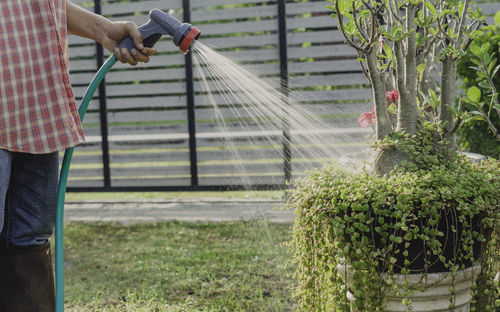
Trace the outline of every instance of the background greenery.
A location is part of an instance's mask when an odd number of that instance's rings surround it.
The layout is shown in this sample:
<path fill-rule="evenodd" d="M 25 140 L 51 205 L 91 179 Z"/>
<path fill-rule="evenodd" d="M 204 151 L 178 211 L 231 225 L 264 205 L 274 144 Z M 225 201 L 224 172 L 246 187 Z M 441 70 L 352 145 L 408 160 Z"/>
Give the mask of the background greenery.
<path fill-rule="evenodd" d="M 468 151 L 478 153 L 498 159 L 500 159 L 500 144 L 488 127 L 487 123 L 481 120 L 471 120 L 460 127 L 458 131 L 458 142 Z M 474 65 L 471 60 L 474 57 L 469 48 L 465 56 L 459 59 L 457 66 L 457 73 L 462 82 L 463 92 L 466 93 L 468 89 L 473 86 L 480 88 L 481 92 L 481 102 L 490 102 L 491 89 L 486 83 L 486 79 L 480 77 L 476 71 L 469 68 Z M 482 34 L 477 37 L 474 43 L 480 46 L 484 43 L 490 42 L 490 47 L 489 52 L 493 57 L 500 58 L 500 26 L 496 25 L 493 25 L 483 28 Z M 500 128 L 500 117 L 494 111 L 491 115 L 491 120 L 497 128 Z M 464 101 L 462 111 L 472 111 L 476 109 L 473 106 Z M 495 86 L 500 90 L 500 75 L 496 75 L 493 79 Z"/>

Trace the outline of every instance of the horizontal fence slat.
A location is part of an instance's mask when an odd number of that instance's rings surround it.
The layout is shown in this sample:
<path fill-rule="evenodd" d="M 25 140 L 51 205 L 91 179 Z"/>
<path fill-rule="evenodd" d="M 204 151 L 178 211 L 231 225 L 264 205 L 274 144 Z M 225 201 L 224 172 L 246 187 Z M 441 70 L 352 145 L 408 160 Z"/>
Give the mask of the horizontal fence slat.
<path fill-rule="evenodd" d="M 98 179 L 80 180 L 76 180 L 69 177 L 68 182 L 68 187 L 104 187 L 104 184 L 102 179 Z"/>
<path fill-rule="evenodd" d="M 359 61 L 352 59 L 347 60 L 323 61 L 311 61 L 303 62 L 305 61 L 295 62 L 288 62 L 289 74 L 305 73 L 330 72 L 361 71 Z"/>
<path fill-rule="evenodd" d="M 69 68 L 70 72 L 79 71 L 89 71 L 96 72 L 97 70 L 97 65 L 95 57 L 94 59 L 76 60 L 71 60 L 70 63 Z"/>
<path fill-rule="evenodd" d="M 272 48 L 270 49 L 248 49 L 240 51 L 236 51 L 220 52 L 219 53 L 224 56 L 235 62 L 250 61 L 262 61 L 279 60 L 279 50 L 276 48 Z"/>
<path fill-rule="evenodd" d="M 91 45 L 82 46 L 74 47 L 69 46 L 69 55 L 73 60 L 73 58 L 84 57 L 96 57 L 96 49 L 95 44 Z"/>
<path fill-rule="evenodd" d="M 351 85 L 369 84 L 368 82 L 363 74 L 359 73 L 359 74 L 353 73 L 355 74 L 340 74 L 326 75 L 304 76 L 297 76 L 289 78 L 289 85 L 291 88 L 298 87 L 323 86 Z"/>
<path fill-rule="evenodd" d="M 215 35 L 241 33 L 259 32 L 258 31 L 264 32 L 277 31 L 278 23 L 276 19 L 270 19 L 272 20 L 252 21 L 231 22 L 225 23 L 211 24 L 207 24 L 199 25 L 199 27 L 202 32 L 202 36 L 209 35 Z M 192 24 L 196 26 L 195 22 Z"/>
<path fill-rule="evenodd" d="M 107 105 L 108 109 L 128 109 L 133 108 L 156 107 L 171 107 L 186 106 L 186 95 L 172 95 L 170 96 L 144 97 L 139 96 L 128 98 L 107 98 Z M 96 101 L 96 105 L 91 106 L 92 109 L 98 109 L 97 103 Z"/>
<path fill-rule="evenodd" d="M 336 30 L 328 30 L 326 31 L 302 32 L 295 32 L 287 34 L 287 42 L 289 45 L 293 44 L 312 43 L 335 42 L 343 43 L 344 40 L 340 32 Z"/>
<path fill-rule="evenodd" d="M 132 167 L 113 167 L 113 164 L 111 164 L 111 174 L 116 178 L 122 176 L 138 176 L 142 175 L 146 176 L 173 175 L 190 175 L 190 168 L 189 164 L 183 165 L 173 165 L 164 166 L 144 167 L 140 167 L 136 166 Z"/>
<path fill-rule="evenodd" d="M 279 172 L 283 170 L 283 162 L 279 161 L 274 163 L 260 164 L 248 164 L 248 163 L 237 165 L 226 164 L 216 165 L 204 165 L 200 163 L 198 165 L 198 171 L 200 175 L 208 174 L 215 175 L 221 175 L 225 173 L 233 175 L 248 173 L 253 173 L 251 174 L 260 173 Z"/>
<path fill-rule="evenodd" d="M 178 93 L 186 93 L 186 82 L 163 82 L 161 83 L 151 83 L 135 84 L 121 85 L 107 84 L 106 91 L 107 95 L 112 96 L 138 95 L 142 94 L 151 95 L 159 94 Z"/>
<path fill-rule="evenodd" d="M 164 186 L 188 186 L 191 184 L 190 177 L 183 178 L 170 178 L 168 179 L 164 178 L 154 179 L 146 178 L 142 178 L 138 181 L 140 181 L 141 186 L 147 187 Z M 133 186 L 131 187 L 137 186 L 137 179 L 116 179 L 112 178 L 111 181 L 112 186 L 117 187 L 128 187 Z"/>
<path fill-rule="evenodd" d="M 108 15 L 115 14 L 122 14 L 140 12 L 147 12 L 154 8 L 157 8 L 163 10 L 182 8 L 182 0 L 149 0 L 151 1 L 129 2 L 123 2 L 113 3 L 102 5 L 102 14 Z"/>
<path fill-rule="evenodd" d="M 248 18 L 265 17 L 275 17 L 277 14 L 277 5 L 273 4 L 273 5 L 250 7 L 244 7 L 223 9 L 211 10 L 194 10 L 191 14 L 191 21 L 194 23 L 205 21 L 240 19 Z"/>
<path fill-rule="evenodd" d="M 356 52 L 350 47 L 344 44 L 336 44 L 338 45 L 320 46 L 306 47 L 292 48 L 288 48 L 288 55 L 289 59 L 293 59 L 305 57 L 311 58 L 318 57 L 337 57 L 335 58 L 344 57 L 349 57 L 356 58 Z"/>
<path fill-rule="evenodd" d="M 287 29 L 292 30 L 290 29 L 303 28 L 314 28 L 337 27 L 337 20 L 328 16 L 316 16 L 318 17 L 296 18 L 287 18 Z"/>
<path fill-rule="evenodd" d="M 151 122 L 164 122 L 168 125 L 168 121 L 185 121 L 187 117 L 187 111 L 184 109 L 180 110 L 156 111 L 140 111 L 110 112 L 107 113 L 109 123 L 132 122 L 140 122 L 144 123 Z M 216 113 L 212 108 L 200 108 L 196 109 L 196 119 L 205 121 L 208 120 L 213 120 L 221 118 L 232 119 L 244 119 L 249 120 L 253 118 L 261 118 L 265 116 L 264 114 L 255 115 L 255 106 L 248 108 L 239 108 L 235 109 L 229 108 L 218 108 Z M 333 105 L 321 105 L 317 104 L 309 106 L 307 111 L 312 114 L 318 112 L 326 113 L 329 109 L 331 115 L 342 112 Z M 366 91 L 362 89 L 357 90 L 333 90 L 327 93 L 332 97 L 337 99 L 341 99 L 359 91 Z M 99 123 L 99 114 L 90 112 L 85 120 L 86 123 Z M 278 115 L 272 115 L 271 118 L 278 118 Z"/>
<path fill-rule="evenodd" d="M 188 138 L 187 125 L 162 125 L 140 126 L 113 126 L 109 126 L 109 131 L 111 135 L 129 135 L 132 137 L 138 135 L 142 136 L 155 135 L 161 135 L 167 137 L 164 141 L 170 141 L 186 143 Z M 359 124 L 356 120 L 356 118 L 344 119 L 332 118 L 330 119 L 326 118 L 322 119 L 323 123 L 330 124 L 338 128 L 352 128 L 358 130 Z M 214 123 L 207 123 L 196 123 L 196 128 L 200 135 L 207 133 L 216 133 L 221 134 L 221 129 L 219 125 Z M 231 134 L 241 132 L 242 129 L 240 125 L 236 123 L 226 123 L 226 130 Z M 217 145 L 221 138 L 215 138 L 211 139 L 206 139 L 201 146 L 210 145 Z M 253 131 L 259 131 L 261 130 L 259 125 L 248 125 L 244 130 Z M 251 139 L 245 138 L 235 138 L 234 140 L 245 140 L 248 144 L 252 143 Z M 171 135 L 176 135 L 179 137 L 177 138 L 166 139 L 171 137 Z M 362 135 L 366 135 L 370 129 L 366 129 Z M 357 131 L 354 131 L 351 135 L 356 135 Z M 98 132 L 93 134 L 97 136 L 101 133 Z M 230 141 L 234 138 L 225 138 Z M 162 140 L 154 140 L 158 142 Z"/>
<path fill-rule="evenodd" d="M 275 175 L 273 176 L 257 176 L 235 177 L 230 178 L 226 177 L 199 177 L 199 183 L 201 186 L 206 185 L 239 185 L 243 184 L 248 187 L 248 191 L 252 189 L 251 185 L 267 185 L 284 184 L 284 175 Z"/>
<path fill-rule="evenodd" d="M 318 1 L 312 2 L 314 1 L 302 2 L 290 2 L 286 3 L 286 11 L 287 15 L 294 15 L 307 13 L 330 12 L 331 12 L 331 9 L 327 8 L 328 2 L 321 0 L 323 1 Z"/>
<path fill-rule="evenodd" d="M 166 121 L 182 121 L 186 120 L 187 116 L 187 110 L 176 110 L 174 111 L 142 111 L 120 112 L 108 112 L 107 115 L 109 123 L 128 122 L 143 122 Z M 88 118 L 85 120 L 87 123 L 92 122 L 98 122 L 99 118 L 99 114 L 89 114 Z"/>
<path fill-rule="evenodd" d="M 327 100 L 358 100 L 371 99 L 372 95 L 371 89 L 340 89 L 342 90 L 320 91 L 291 91 L 289 95 L 293 98 L 309 98 L 312 102 L 316 99 Z"/>
<path fill-rule="evenodd" d="M 117 164 L 131 162 L 142 162 L 149 161 L 147 162 L 168 161 L 189 161 L 189 154 L 188 150 L 183 152 L 171 152 L 151 153 L 147 153 L 143 152 L 139 153 L 128 153 L 124 154 L 116 153 L 111 152 L 110 156 L 110 160 L 113 164 Z"/>
<path fill-rule="evenodd" d="M 271 44 L 278 44 L 278 38 L 277 34 L 255 35 L 242 36 L 236 37 L 232 37 L 229 39 L 224 37 L 220 38 L 215 38 L 207 37 L 209 38 L 204 38 L 202 33 L 202 37 L 200 37 L 200 42 L 206 45 L 215 49 L 226 48 L 250 47 L 255 46 L 259 47 Z"/>
<path fill-rule="evenodd" d="M 204 0 L 191 0 L 190 2 L 191 8 L 197 8 L 213 6 L 228 5 L 240 4 L 259 3 L 265 3 L 269 1 L 257 0 L 212 0 L 208 1 Z"/>
<path fill-rule="evenodd" d="M 132 136 L 138 134 L 149 134 L 153 133 L 170 134 L 187 134 L 187 121 L 186 124 L 174 125 L 165 124 L 163 125 L 153 125 L 149 126 L 143 125 L 128 125 L 122 126 L 116 125 L 109 125 L 108 130 L 110 136 L 117 135 L 128 135 Z M 180 139 L 174 139 L 177 141 Z"/>

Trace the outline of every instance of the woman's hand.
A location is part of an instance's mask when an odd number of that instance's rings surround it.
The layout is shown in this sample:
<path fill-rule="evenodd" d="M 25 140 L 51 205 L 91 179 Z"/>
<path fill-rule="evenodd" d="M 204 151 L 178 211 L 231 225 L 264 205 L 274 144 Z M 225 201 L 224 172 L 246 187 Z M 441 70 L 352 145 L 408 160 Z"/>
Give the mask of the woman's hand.
<path fill-rule="evenodd" d="M 157 52 L 154 48 L 147 48 L 142 45 L 142 34 L 138 31 L 136 23 L 130 22 L 112 22 L 104 17 L 90 12 L 68 1 L 67 2 L 67 25 L 69 33 L 95 40 L 101 44 L 115 55 L 118 60 L 123 63 L 128 63 L 133 66 L 140 62 L 148 62 L 150 56 Z M 136 47 L 130 50 L 125 48 L 120 50 L 118 46 L 120 41 L 128 36 L 131 37 Z"/>
<path fill-rule="evenodd" d="M 123 63 L 128 63 L 134 66 L 139 62 L 147 63 L 150 56 L 156 53 L 156 49 L 152 48 L 144 47 L 142 41 L 143 39 L 141 34 L 137 28 L 136 24 L 132 22 L 112 22 L 105 25 L 103 31 L 103 35 L 100 42 L 104 47 L 113 52 L 117 59 L 118 60 Z M 132 39 L 136 47 L 129 50 L 125 48 L 120 49 L 118 46 L 121 40 L 123 40 L 126 36 L 130 36 Z"/>

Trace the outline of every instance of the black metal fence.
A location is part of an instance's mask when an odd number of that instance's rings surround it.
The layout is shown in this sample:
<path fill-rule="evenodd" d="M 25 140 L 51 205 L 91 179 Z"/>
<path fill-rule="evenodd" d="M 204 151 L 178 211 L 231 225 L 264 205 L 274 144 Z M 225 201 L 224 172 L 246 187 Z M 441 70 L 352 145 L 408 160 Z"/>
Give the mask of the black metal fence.
<path fill-rule="evenodd" d="M 68 190 L 74 192 L 103 191 L 170 191 L 272 189 L 282 189 L 302 171 L 303 167 L 293 165 L 291 143 L 294 139 L 285 115 L 281 136 L 276 138 L 276 144 L 282 144 L 282 164 L 272 172 L 266 172 L 256 164 L 250 166 L 249 172 L 256 171 L 259 175 L 252 176 L 250 185 L 227 179 L 220 172 L 229 170 L 216 139 L 207 134 L 213 132 L 213 125 L 206 121 L 210 113 L 199 96 L 190 53 L 182 57 L 168 45 L 160 42 L 159 51 L 168 50 L 152 58 L 151 63 L 135 70 L 123 67 L 114 70 L 100 86 L 98 95 L 90 109 L 85 126 L 90 141 L 76 149 Z M 261 0 L 166 0 L 108 1 L 94 0 L 93 7 L 87 0 L 75 0 L 87 9 L 114 19 L 134 20 L 139 24 L 145 23 L 147 11 L 153 8 L 176 9 L 178 18 L 198 26 L 204 32 L 203 39 L 221 48 L 233 58 L 247 61 L 267 74 L 279 76 L 284 97 L 293 96 L 294 89 L 307 78 L 306 91 L 327 99 L 327 104 L 316 105 L 324 111 L 335 106 L 344 105 L 352 108 L 352 115 L 330 117 L 337 123 L 342 123 L 345 128 L 357 128 L 356 115 L 371 107 L 371 93 L 356 61 L 357 55 L 345 45 L 325 1 Z M 107 53 L 99 44 L 74 38 L 70 39 L 70 75 L 77 98 L 81 97 L 91 76 L 103 63 Z M 500 5 L 496 3 L 480 3 L 486 14 L 494 14 Z M 178 135 L 163 139 L 157 135 L 166 131 Z M 365 133 L 357 136 L 358 147 L 366 142 Z M 158 162 L 165 164 L 161 166 L 148 165 Z M 159 120 L 170 119 L 168 124 Z M 96 67 L 90 65 L 97 60 Z M 146 118 L 151 124 L 143 123 Z M 269 153 L 262 147 L 262 153 Z M 168 72 L 166 79 L 161 76 Z"/>

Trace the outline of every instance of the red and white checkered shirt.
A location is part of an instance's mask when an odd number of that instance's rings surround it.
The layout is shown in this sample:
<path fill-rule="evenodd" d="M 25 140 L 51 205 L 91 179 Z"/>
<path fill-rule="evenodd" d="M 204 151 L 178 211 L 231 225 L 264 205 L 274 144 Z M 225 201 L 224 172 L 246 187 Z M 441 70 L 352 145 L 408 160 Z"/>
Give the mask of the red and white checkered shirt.
<path fill-rule="evenodd" d="M 73 146 L 85 140 L 69 79 L 68 67 L 69 63 L 67 43 L 66 0 L 0 0 L 0 149 L 29 153 L 49 153 Z"/>

